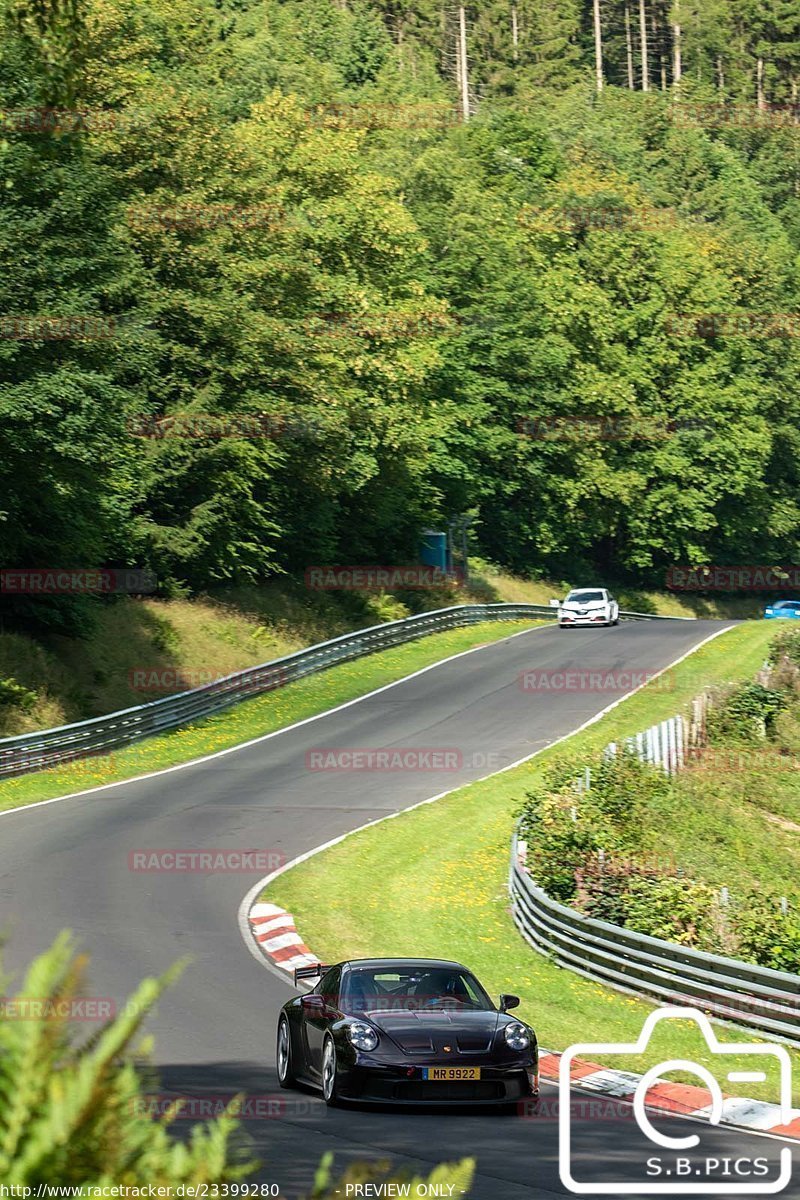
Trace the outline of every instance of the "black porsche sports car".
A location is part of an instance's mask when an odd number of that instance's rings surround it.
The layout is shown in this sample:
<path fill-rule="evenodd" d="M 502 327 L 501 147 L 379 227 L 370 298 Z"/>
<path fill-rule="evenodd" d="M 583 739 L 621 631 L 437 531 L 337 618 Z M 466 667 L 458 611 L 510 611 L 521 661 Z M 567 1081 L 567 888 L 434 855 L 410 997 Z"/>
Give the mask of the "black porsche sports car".
<path fill-rule="evenodd" d="M 286 1089 L 299 1082 L 320 1088 L 328 1106 L 348 1100 L 376 1103 L 431 1104 L 509 1104 L 538 1094 L 538 1049 L 535 1033 L 529 1026 L 507 1014 L 520 1003 L 518 996 L 502 995 L 496 1007 L 473 974 L 457 962 L 421 959 L 371 959 L 298 968 L 294 981 L 320 977 L 312 991 L 289 1000 L 280 1011 L 277 1034 L 277 1062 L 279 1082 Z"/>

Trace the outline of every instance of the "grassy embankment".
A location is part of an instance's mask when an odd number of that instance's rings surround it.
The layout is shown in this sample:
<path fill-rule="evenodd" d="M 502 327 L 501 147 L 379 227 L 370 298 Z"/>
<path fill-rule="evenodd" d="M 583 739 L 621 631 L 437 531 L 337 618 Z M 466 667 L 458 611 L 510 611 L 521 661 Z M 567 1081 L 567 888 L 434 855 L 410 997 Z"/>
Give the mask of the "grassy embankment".
<path fill-rule="evenodd" d="M 74 761 L 67 765 L 0 782 L 0 811 L 133 777 L 189 761 L 244 743 L 322 712 L 450 656 L 505 637 L 531 626 L 531 622 L 494 621 L 434 634 L 420 640 L 335 667 L 237 705 L 210 718 L 143 741 L 116 753 Z"/>
<path fill-rule="evenodd" d="M 279 877 L 266 889 L 264 897 L 292 911 L 305 940 L 324 961 L 371 955 L 450 956 L 473 966 L 493 994 L 509 990 L 522 996 L 521 1014 L 535 1024 L 542 1045 L 559 1050 L 577 1041 L 634 1041 L 651 1006 L 564 971 L 529 948 L 513 926 L 508 913 L 507 879 L 509 846 L 515 810 L 523 794 L 558 750 L 550 750 L 516 769 L 458 790 L 449 796 L 357 834 Z M 673 714 L 705 685 L 748 678 L 760 667 L 773 629 L 768 623 L 741 625 L 707 644 L 670 672 L 670 687 L 648 686 L 569 742 L 569 749 L 595 754 L 609 741 L 627 736 Z M 719 815 L 699 804 L 692 813 L 673 813 L 671 826 L 660 824 L 663 854 L 670 843 L 693 843 L 697 855 L 717 853 L 717 869 L 731 879 L 742 849 L 735 836 L 721 846 Z M 624 1060 L 627 1069 L 640 1071 L 666 1058 L 685 1057 L 715 1068 L 714 1060 L 696 1036 L 693 1022 L 674 1022 L 660 1032 L 644 1056 Z M 757 861 L 774 829 L 765 823 L 746 851 L 749 861 Z M 775 1099 L 775 1073 L 764 1085 L 748 1085 L 749 1095 Z M 716 1026 L 720 1038 L 727 1041 L 750 1040 L 730 1026 Z"/>
<path fill-rule="evenodd" d="M 386 595 L 313 592 L 285 579 L 267 587 L 224 590 L 192 599 L 126 599 L 98 604 L 94 628 L 87 637 L 33 636 L 17 631 L 0 631 L 0 737 L 46 728 L 115 711 L 248 667 L 352 630 L 424 610 L 462 602 L 510 602 L 547 603 L 552 596 L 563 595 L 569 583 L 519 579 L 476 560 L 468 588 Z M 688 595 L 619 591 L 622 608 L 668 615 L 747 616 L 759 611 L 759 600 L 711 601 Z M 145 671 L 148 684 L 157 682 L 160 672 L 166 672 L 164 689 L 136 687 L 135 671 Z M 5 679 L 21 686 L 27 695 L 21 704 L 1 685 Z"/>

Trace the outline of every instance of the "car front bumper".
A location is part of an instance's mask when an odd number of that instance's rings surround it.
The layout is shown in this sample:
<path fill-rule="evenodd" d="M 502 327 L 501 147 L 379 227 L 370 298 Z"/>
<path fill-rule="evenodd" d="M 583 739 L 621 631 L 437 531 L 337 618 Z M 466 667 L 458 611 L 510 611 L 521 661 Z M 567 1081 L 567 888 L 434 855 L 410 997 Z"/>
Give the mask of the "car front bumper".
<path fill-rule="evenodd" d="M 504 1105 L 535 1096 L 538 1091 L 537 1067 L 533 1062 L 504 1065 L 462 1064 L 458 1066 L 480 1065 L 481 1079 L 471 1081 L 431 1081 L 423 1079 L 422 1068 L 390 1063 L 366 1062 L 362 1061 L 340 1073 L 336 1090 L 341 1099 L 373 1104 L 454 1105 Z"/>
<path fill-rule="evenodd" d="M 560 625 L 584 625 L 589 626 L 593 625 L 608 624 L 612 618 L 607 613 L 579 615 L 568 613 L 566 614 L 559 614 L 558 620 Z"/>

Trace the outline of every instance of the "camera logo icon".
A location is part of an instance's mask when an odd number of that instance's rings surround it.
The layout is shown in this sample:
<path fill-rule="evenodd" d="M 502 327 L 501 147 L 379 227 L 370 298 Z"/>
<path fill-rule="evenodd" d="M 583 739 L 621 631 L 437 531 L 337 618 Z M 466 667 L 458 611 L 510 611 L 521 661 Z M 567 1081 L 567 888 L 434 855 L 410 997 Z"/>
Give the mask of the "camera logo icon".
<path fill-rule="evenodd" d="M 708 1018 L 696 1009 L 668 1006 L 649 1014 L 636 1043 L 588 1043 L 572 1045 L 561 1057 L 559 1075 L 559 1162 L 561 1183 L 568 1191 L 582 1195 L 716 1195 L 720 1196 L 777 1194 L 790 1182 L 792 1174 L 792 1150 L 787 1146 L 769 1156 L 748 1158 L 737 1149 L 733 1127 L 730 1155 L 702 1151 L 700 1134 L 686 1133 L 683 1120 L 680 1137 L 663 1131 L 654 1126 L 646 1104 L 647 1092 L 669 1072 L 688 1072 L 701 1079 L 712 1100 L 703 1110 L 706 1122 L 718 1127 L 725 1113 L 722 1079 L 730 1095 L 730 1085 L 767 1082 L 767 1067 L 779 1069 L 779 1101 L 775 1106 L 775 1125 L 787 1125 L 793 1120 L 791 1062 L 787 1048 L 776 1044 L 719 1042 Z M 675 1019 L 694 1022 L 719 1063 L 718 1077 L 702 1065 L 687 1059 L 669 1059 L 649 1069 L 642 1077 L 630 1076 L 636 1081 L 632 1104 L 636 1127 L 631 1136 L 631 1153 L 643 1152 L 641 1179 L 579 1179 L 575 1177 L 575 1135 L 570 1104 L 572 1063 L 578 1057 L 603 1062 L 611 1055 L 638 1055 L 644 1053 L 659 1022 Z M 734 1069 L 733 1059 L 752 1057 L 753 1070 Z M 771 1150 L 777 1143 L 764 1142 Z"/>

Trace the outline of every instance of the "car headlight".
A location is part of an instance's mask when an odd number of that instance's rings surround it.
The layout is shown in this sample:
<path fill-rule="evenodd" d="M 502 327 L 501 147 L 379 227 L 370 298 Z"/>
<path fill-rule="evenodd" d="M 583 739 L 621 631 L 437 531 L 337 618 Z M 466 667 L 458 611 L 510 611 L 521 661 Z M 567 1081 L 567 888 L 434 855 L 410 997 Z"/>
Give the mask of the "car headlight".
<path fill-rule="evenodd" d="M 347 1034 L 352 1045 L 356 1048 L 365 1051 L 373 1051 L 377 1047 L 379 1039 L 377 1034 L 373 1028 L 365 1022 L 356 1021 L 351 1023 L 347 1026 Z"/>
<path fill-rule="evenodd" d="M 517 1051 L 522 1051 L 526 1049 L 530 1046 L 530 1034 L 526 1027 L 520 1023 L 512 1023 L 505 1026 L 504 1032 L 505 1040 L 510 1049 Z"/>

